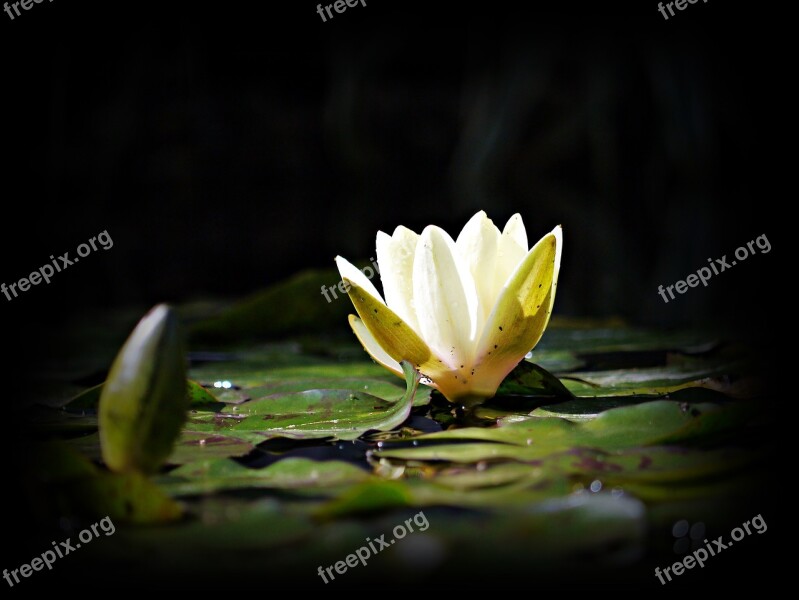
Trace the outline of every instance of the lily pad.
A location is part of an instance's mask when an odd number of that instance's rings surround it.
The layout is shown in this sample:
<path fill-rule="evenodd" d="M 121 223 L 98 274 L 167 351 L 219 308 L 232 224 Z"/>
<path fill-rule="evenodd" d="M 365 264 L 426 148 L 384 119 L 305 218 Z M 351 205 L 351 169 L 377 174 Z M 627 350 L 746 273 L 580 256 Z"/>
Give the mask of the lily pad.
<path fill-rule="evenodd" d="M 305 489 L 314 490 L 363 482 L 371 477 L 369 473 L 353 465 L 340 461 L 317 461 L 301 458 L 287 458 L 262 469 L 248 468 L 228 459 L 222 459 L 203 461 L 187 464 L 171 472 L 159 481 L 164 489 L 175 496 L 217 492 L 222 490 L 263 488 L 288 490 Z"/>
<path fill-rule="evenodd" d="M 412 586 L 434 573 L 437 580 L 456 580 L 465 572 L 481 573 L 500 582 L 507 573 L 557 582 L 576 571 L 614 577 L 612 566 L 633 562 L 664 546 L 662 566 L 672 560 L 672 523 L 685 519 L 710 525 L 719 513 L 739 524 L 753 513 L 741 509 L 741 499 L 753 498 L 761 511 L 763 485 L 752 477 L 771 466 L 773 455 L 762 449 L 771 429 L 761 427 L 771 412 L 765 403 L 738 401 L 749 373 L 737 345 L 721 345 L 708 334 L 643 331 L 612 324 L 559 326 L 554 321 L 540 344 L 494 399 L 469 412 L 419 384 L 409 406 L 406 385 L 369 359 L 352 337 L 310 333 L 287 339 L 244 344 L 235 328 L 207 337 L 190 352 L 188 420 L 165 463 L 178 468 L 161 470 L 146 484 L 116 481 L 77 484 L 106 473 L 86 460 L 59 467 L 64 450 L 49 455 L 50 468 L 30 469 L 38 495 L 56 505 L 55 516 L 113 510 L 120 523 L 158 521 L 162 501 L 182 510 L 185 517 L 166 527 L 121 527 L 91 557 L 99 569 L 124 559 L 149 573 L 216 582 L 220 574 L 247 582 L 255 571 L 268 581 L 287 579 L 323 586 L 315 574 L 319 565 L 330 565 L 423 510 L 431 526 L 408 536 L 363 569 L 336 578 L 348 582 L 402 580 Z M 37 405 L 28 414 L 38 437 L 57 436 L 95 462 L 100 456 L 96 410 L 99 386 L 59 410 Z M 109 358 L 99 368 L 64 379 L 66 386 L 46 396 L 64 399 L 79 385 L 99 381 Z M 255 337 L 271 337 L 271 324 L 261 324 Z M 242 331 L 249 325 L 243 316 L 234 326 Z M 632 566 L 635 573 L 644 572 L 639 561 Z M 358 442 L 328 442 L 359 437 Z"/>
<path fill-rule="evenodd" d="M 61 443 L 50 442 L 36 446 L 32 453 L 32 470 L 28 489 L 36 494 L 37 501 L 46 497 L 46 503 L 57 516 L 67 515 L 86 516 L 94 518 L 109 516 L 114 523 L 157 523 L 173 521 L 180 518 L 183 513 L 182 507 L 165 494 L 163 490 L 140 473 L 111 473 L 99 469 L 73 449 Z"/>
<path fill-rule="evenodd" d="M 629 327 L 621 323 L 599 323 L 583 320 L 572 324 L 562 318 L 554 318 L 538 348 L 549 351 L 559 350 L 576 351 L 581 356 L 603 353 L 625 352 L 677 351 L 690 352 L 707 351 L 718 344 L 713 335 L 700 331 L 685 331 L 667 332 Z"/>
<path fill-rule="evenodd" d="M 712 404 L 686 405 L 676 402 L 663 400 L 607 410 L 591 421 L 577 422 L 556 418 L 541 419 L 531 418 L 497 427 L 456 429 L 419 436 L 415 441 L 419 446 L 392 450 L 388 444 L 375 455 L 421 460 L 445 460 L 472 461 L 496 458 L 512 458 L 520 460 L 531 460 L 556 451 L 579 447 L 592 447 L 606 450 L 705 439 L 721 436 L 742 426 L 754 412 L 753 407 L 746 405 L 721 406 Z M 456 446 L 426 445 L 425 441 L 468 440 L 493 443 Z M 524 446 L 520 450 L 509 446 Z"/>
<path fill-rule="evenodd" d="M 277 437 L 300 439 L 331 438 L 345 440 L 356 439 L 369 430 L 387 431 L 399 426 L 408 418 L 418 389 L 420 375 L 408 364 L 403 366 L 407 388 L 402 398 L 391 401 L 360 391 L 354 392 L 339 389 L 325 390 L 314 389 L 306 391 L 271 395 L 264 398 L 243 403 L 223 413 L 193 415 L 189 420 L 191 430 L 201 432 L 228 434 L 252 441 L 260 441 Z"/>
<path fill-rule="evenodd" d="M 511 372 L 502 383 L 497 391 L 497 395 L 516 395 L 573 398 L 572 394 L 559 379 L 543 368 L 531 362 L 522 360 Z"/>
<path fill-rule="evenodd" d="M 255 448 L 253 444 L 241 439 L 229 436 L 211 435 L 206 433 L 183 430 L 176 442 L 172 452 L 165 462 L 171 465 L 179 465 L 202 460 L 218 458 L 237 457 L 247 455 Z M 95 432 L 93 434 L 65 440 L 65 444 L 81 452 L 81 454 L 93 460 L 100 461 L 102 457 L 99 434 Z"/>
<path fill-rule="evenodd" d="M 187 398 L 189 407 L 197 409 L 216 410 L 223 408 L 222 402 L 215 396 L 200 384 L 191 380 L 187 380 Z M 99 404 L 101 394 L 105 383 L 101 383 L 86 390 L 76 395 L 63 406 L 71 411 L 82 410 L 96 410 Z"/>
<path fill-rule="evenodd" d="M 359 378 L 349 377 L 311 377 L 297 378 L 280 378 L 261 386 L 246 389 L 249 399 L 253 401 L 293 393 L 300 393 L 315 389 L 332 390 L 342 390 L 352 392 L 364 392 L 384 399 L 393 401 L 401 399 L 406 391 L 401 380 L 395 377 L 387 378 L 363 377 Z M 414 398 L 414 406 L 424 406 L 430 402 L 431 387 L 420 385 Z"/>
<path fill-rule="evenodd" d="M 670 366 L 583 373 L 573 373 L 562 375 L 561 381 L 575 396 L 586 397 L 602 397 L 626 395 L 657 397 L 688 388 L 705 388 L 715 390 L 736 397 L 746 397 L 751 388 L 748 381 L 742 386 L 736 386 L 730 379 L 729 374 L 735 370 L 736 365 L 725 365 L 700 368 L 687 368 L 677 365 Z"/>

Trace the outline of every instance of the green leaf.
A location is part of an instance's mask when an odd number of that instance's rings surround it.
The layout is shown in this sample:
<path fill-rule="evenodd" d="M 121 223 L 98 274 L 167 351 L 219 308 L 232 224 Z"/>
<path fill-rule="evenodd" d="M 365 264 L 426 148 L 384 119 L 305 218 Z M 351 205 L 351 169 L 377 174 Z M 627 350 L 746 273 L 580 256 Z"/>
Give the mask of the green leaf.
<path fill-rule="evenodd" d="M 163 488 L 174 496 L 204 494 L 233 489 L 270 489 L 293 490 L 304 489 L 318 491 L 322 489 L 362 482 L 371 478 L 369 473 L 351 464 L 340 461 L 327 461 L 321 462 L 303 458 L 286 458 L 261 469 L 247 468 L 234 461 L 226 459 L 209 460 L 191 463 L 174 470 L 159 480 Z"/>
<path fill-rule="evenodd" d="M 461 464 L 445 465 L 436 472 L 435 483 L 461 490 L 524 484 L 528 487 L 537 486 L 566 477 L 587 487 L 597 479 L 605 489 L 615 486 L 624 487 L 632 483 L 673 487 L 706 482 L 712 478 L 739 471 L 755 463 L 759 457 L 750 452 L 739 449 L 695 450 L 662 446 L 606 451 L 587 448 L 575 448 L 529 459 L 534 453 L 527 447 L 501 445 L 500 457 L 527 462 L 493 462 L 474 464 L 469 460 L 456 462 Z M 444 452 L 459 459 L 458 452 L 464 451 L 464 457 L 474 444 L 455 446 L 443 446 Z M 388 460 L 386 453 L 380 455 L 380 460 Z"/>
<path fill-rule="evenodd" d="M 276 437 L 286 437 L 295 439 L 332 438 L 351 441 L 369 430 L 388 431 L 400 425 L 408 418 L 418 389 L 420 376 L 409 363 L 403 366 L 407 388 L 405 394 L 399 400 L 391 401 L 359 391 L 314 389 L 306 391 L 271 395 L 261 399 L 242 403 L 223 413 L 194 415 L 188 420 L 192 431 L 226 434 L 257 442 Z"/>
<path fill-rule="evenodd" d="M 749 380 L 744 380 L 741 386 L 730 381 L 729 373 L 741 365 L 708 365 L 704 366 L 676 365 L 648 368 L 628 369 L 566 374 L 562 376 L 563 383 L 575 396 L 586 397 L 633 396 L 661 396 L 688 388 L 705 388 L 737 397 L 745 397 L 751 394 L 751 384 Z"/>
<path fill-rule="evenodd" d="M 221 410 L 224 406 L 224 402 L 212 394 L 200 384 L 191 380 L 187 380 L 187 398 L 189 407 L 200 410 Z M 97 409 L 105 382 L 104 382 L 81 392 L 66 402 L 63 406 L 71 411 L 80 410 L 90 410 Z"/>
<path fill-rule="evenodd" d="M 316 389 L 325 390 L 342 390 L 350 392 L 363 392 L 391 401 L 399 401 L 405 394 L 405 389 L 401 384 L 401 380 L 395 377 L 388 378 L 320 377 L 311 376 L 300 378 L 282 378 L 263 385 L 246 389 L 246 394 L 251 401 L 259 400 L 291 393 L 298 393 Z M 421 406 L 429 404 L 431 389 L 420 385 L 414 398 L 414 406 Z"/>
<path fill-rule="evenodd" d="M 335 269 L 316 271 L 305 271 L 262 291 L 256 293 L 193 324 L 189 330 L 192 341 L 224 341 L 295 335 L 302 332 L 329 330 L 336 327 L 346 328 L 346 316 L 351 309 L 349 301 L 343 297 L 327 302 L 321 292 L 322 286 L 336 286 L 341 278 Z"/>
<path fill-rule="evenodd" d="M 700 331 L 684 331 L 668 332 L 628 327 L 619 323 L 604 323 L 588 322 L 584 320 L 571 324 L 565 319 L 553 318 L 542 341 L 533 354 L 540 350 L 553 351 L 558 350 L 578 352 L 580 356 L 596 354 L 629 352 L 676 351 L 690 351 L 705 350 L 714 346 L 713 335 Z"/>
<path fill-rule="evenodd" d="M 408 483 L 398 481 L 380 481 L 360 484 L 353 487 L 336 499 L 318 508 L 315 512 L 315 516 L 321 519 L 330 519 L 346 515 L 370 513 L 391 508 L 419 505 Z"/>
<path fill-rule="evenodd" d="M 502 383 L 497 391 L 497 395 L 515 395 L 573 398 L 572 394 L 559 379 L 541 367 L 531 362 L 523 360 L 511 372 Z"/>
<path fill-rule="evenodd" d="M 245 456 L 254 450 L 255 446 L 251 443 L 245 440 L 233 437 L 183 430 L 180 435 L 171 454 L 166 461 L 167 464 L 179 465 L 202 460 Z M 92 460 L 101 460 L 102 456 L 99 433 L 66 440 L 64 443 L 76 449 Z"/>
<path fill-rule="evenodd" d="M 112 473 L 102 471 L 73 449 L 60 442 L 49 442 L 35 446 L 31 453 L 32 466 L 28 486 L 34 492 L 36 501 L 45 504 L 47 510 L 59 517 L 66 515 L 87 516 L 93 518 L 109 516 L 114 523 L 161 523 L 179 519 L 183 513 L 182 507 L 170 498 L 144 475 L 138 472 Z"/>
<path fill-rule="evenodd" d="M 419 384 L 413 399 L 414 418 L 390 430 L 365 436 L 365 444 L 328 443 L 326 438 L 355 436 L 397 409 L 407 392 L 401 381 L 367 360 L 360 345 L 330 332 L 298 336 L 302 311 L 320 300 L 317 287 L 306 286 L 308 300 L 287 324 L 278 317 L 240 313 L 235 320 L 218 319 L 216 337 L 232 345 L 192 347 L 188 407 L 189 419 L 166 462 L 180 467 L 154 477 L 149 487 L 139 473 L 110 474 L 59 449 L 28 470 L 38 503 L 49 503 L 46 519 L 82 515 L 96 519 L 114 513 L 114 522 L 151 522 L 175 517 L 181 507 L 191 517 L 164 527 L 120 527 L 111 542 L 95 546 L 98 570 L 124 559 L 168 575 L 196 574 L 197 565 L 213 565 L 208 577 L 221 572 L 243 582 L 255 571 L 268 580 L 288 577 L 292 568 L 312 578 L 319 565 L 333 565 L 370 538 L 386 533 L 423 508 L 430 529 L 397 545 L 361 571 L 343 575 L 353 585 L 357 577 L 414 582 L 430 576 L 422 567 L 434 564 L 439 578 L 456 580 L 462 572 L 551 576 L 553 583 L 575 572 L 613 577 L 620 571 L 603 570 L 615 561 L 635 560 L 642 550 L 665 566 L 673 556 L 671 526 L 684 518 L 722 532 L 744 519 L 746 500 L 760 502 L 773 456 L 767 445 L 774 437 L 767 403 L 731 401 L 729 397 L 749 396 L 746 348 L 734 343 L 720 345 L 706 334 L 645 331 L 605 324 L 551 325 L 529 361 L 559 376 L 559 384 L 524 363 L 497 397 L 470 412 L 452 406 Z M 87 390 L 62 410 L 53 410 L 76 391 L 76 381 L 92 381 L 107 365 L 133 322 L 126 314 L 121 337 L 110 320 L 76 326 L 80 344 L 52 365 L 40 365 L 48 385 L 25 415 L 37 437 L 68 437 L 66 443 L 97 462 L 101 455 L 95 409 L 102 388 Z M 243 337 L 271 335 L 280 332 L 282 342 L 239 343 Z M 291 300 L 285 295 L 270 299 L 274 316 Z M 547 381 L 568 391 L 559 395 L 544 386 Z M 206 303 L 186 316 L 208 313 Z M 348 313 L 347 299 L 334 300 Z M 364 458 L 374 470 L 360 468 Z M 343 314 L 334 323 L 347 326 Z M 321 331 L 316 322 L 306 329 Z"/>
<path fill-rule="evenodd" d="M 539 345 L 532 351 L 528 361 L 535 364 L 552 373 L 557 373 L 569 371 L 575 371 L 581 368 L 585 365 L 585 360 L 578 358 L 577 354 L 572 350 L 548 350 L 543 348 Z"/>
<path fill-rule="evenodd" d="M 194 381 L 188 379 L 187 387 L 188 404 L 190 408 L 198 410 L 219 410 L 224 407 L 224 403 L 201 385 Z"/>
<path fill-rule="evenodd" d="M 185 359 L 174 313 L 166 305 L 158 305 L 141 320 L 125 343 L 114 361 L 101 394 L 99 406 L 99 427 L 103 458 L 110 469 L 119 472 L 156 472 L 169 455 L 185 419 L 188 406 L 186 388 Z"/>
<path fill-rule="evenodd" d="M 647 521 L 643 505 L 634 498 L 605 494 L 583 495 L 553 499 L 531 505 L 495 510 L 467 511 L 423 510 L 428 526 L 423 532 L 413 520 L 415 531 L 369 560 L 367 566 L 349 569 L 343 576 L 334 570 L 335 582 L 328 577 L 329 585 L 371 583 L 398 578 L 419 586 L 436 572 L 452 582 L 465 573 L 485 573 L 486 569 L 501 577 L 524 573 L 540 582 L 560 583 L 577 569 L 602 577 L 619 573 L 609 568 L 628 564 L 641 554 L 647 539 Z M 177 574 L 198 577 L 197 565 L 214 564 L 208 579 L 221 572 L 236 581 L 246 580 L 254 571 L 274 581 L 302 581 L 321 566 L 334 565 L 356 549 L 386 533 L 386 542 L 393 537 L 392 529 L 413 515 L 406 511 L 396 511 L 364 519 L 347 518 L 347 513 L 334 520 L 313 520 L 270 501 L 243 502 L 227 498 L 223 501 L 204 501 L 198 509 L 198 519 L 171 528 L 143 528 L 122 532 L 125 544 L 110 544 L 105 552 L 108 564 L 133 559 L 142 571 L 159 578 Z M 555 580 L 545 577 L 559 566 Z M 321 579 L 310 580 L 310 585 L 324 585 Z M 564 573 L 565 561 L 573 560 Z"/>
<path fill-rule="evenodd" d="M 166 462 L 170 464 L 184 464 L 200 460 L 209 459 L 245 456 L 254 450 L 254 445 L 248 441 L 231 436 L 211 435 L 201 432 L 188 431 L 184 430 L 179 438 Z"/>
<path fill-rule="evenodd" d="M 109 516 L 113 522 L 146 524 L 165 523 L 180 519 L 184 513 L 182 507 L 168 496 L 143 473 L 133 472 L 113 473 L 102 472 L 90 478 L 71 481 L 64 484 L 64 491 L 75 509 L 81 514 Z"/>
<path fill-rule="evenodd" d="M 555 418 L 538 419 L 532 418 L 492 428 L 462 428 L 420 436 L 415 439 L 417 447 L 394 449 L 387 442 L 382 450 L 375 452 L 376 457 L 401 458 L 408 460 L 468 462 L 495 459 L 531 460 L 556 452 L 578 447 L 586 447 L 606 450 L 708 439 L 730 433 L 746 423 L 755 409 L 749 405 L 739 404 L 722 407 L 712 404 L 685 405 L 671 401 L 652 401 L 643 404 L 607 410 L 591 421 L 576 422 Z M 426 445 L 425 441 L 470 440 L 489 443 L 446 445 Z"/>
<path fill-rule="evenodd" d="M 104 383 L 101 383 L 79 393 L 66 402 L 65 406 L 72 410 L 90 410 L 95 409 L 98 407 Z"/>

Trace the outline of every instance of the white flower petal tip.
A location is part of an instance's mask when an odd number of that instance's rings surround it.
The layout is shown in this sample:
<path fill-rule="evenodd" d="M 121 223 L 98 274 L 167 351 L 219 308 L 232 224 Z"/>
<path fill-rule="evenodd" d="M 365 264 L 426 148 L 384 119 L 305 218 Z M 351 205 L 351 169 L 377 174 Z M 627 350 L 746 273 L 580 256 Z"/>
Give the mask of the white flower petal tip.
<path fill-rule="evenodd" d="M 503 379 L 537 344 L 549 322 L 554 302 L 563 244 L 562 228 L 559 224 L 528 250 L 527 233 L 521 216 L 515 213 L 500 231 L 482 210 L 466 223 L 455 241 L 442 229 L 428 225 L 420 235 L 400 225 L 391 236 L 381 232 L 377 235 L 377 252 L 384 297 L 361 272 L 343 258 L 337 257 L 336 262 L 359 317 L 350 315 L 350 325 L 361 343 L 375 361 L 397 375 L 402 376 L 401 361 L 409 361 L 423 376 L 423 382 L 439 390 L 449 401 L 471 406 L 493 396 Z"/>

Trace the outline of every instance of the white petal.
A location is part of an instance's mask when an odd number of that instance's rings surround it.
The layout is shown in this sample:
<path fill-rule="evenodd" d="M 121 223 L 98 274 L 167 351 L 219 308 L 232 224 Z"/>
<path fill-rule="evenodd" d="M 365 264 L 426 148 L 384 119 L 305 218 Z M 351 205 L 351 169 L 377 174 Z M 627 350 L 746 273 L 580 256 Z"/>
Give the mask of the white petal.
<path fill-rule="evenodd" d="M 480 306 L 478 310 L 478 330 L 480 329 L 490 313 L 496 300 L 495 289 L 495 275 L 496 261 L 500 232 L 490 219 L 488 219 L 484 211 L 480 211 L 470 219 L 457 238 L 456 245 L 458 251 L 468 265 L 474 280 Z"/>
<path fill-rule="evenodd" d="M 477 332 L 477 317 L 478 301 L 474 282 L 468 267 L 458 252 L 453 241 L 446 232 L 436 226 L 427 226 L 423 232 L 417 245 L 413 269 L 413 283 L 415 307 L 421 335 L 432 351 L 453 368 L 458 368 L 460 364 L 471 363 Z"/>
<path fill-rule="evenodd" d="M 348 261 L 342 257 L 337 256 L 335 260 L 342 279 L 348 279 L 363 289 L 384 304 L 385 302 L 380 294 L 372 283 L 364 274 Z"/>
<path fill-rule="evenodd" d="M 503 230 L 503 236 L 507 236 L 516 242 L 517 245 L 522 248 L 522 251 L 526 254 L 528 250 L 528 240 L 523 220 L 520 214 L 516 213 L 508 220 Z"/>
<path fill-rule="evenodd" d="M 353 331 L 365 349 L 375 361 L 399 376 L 403 376 L 402 369 L 399 363 L 388 355 L 379 344 L 363 322 L 363 321 L 354 315 L 350 315 L 349 322 Z"/>
<path fill-rule="evenodd" d="M 418 324 L 414 308 L 412 279 L 415 250 L 420 235 L 402 226 L 395 228 L 393 237 L 378 231 L 376 244 L 378 264 L 380 268 L 380 274 L 387 305 L 414 330 L 418 332 Z"/>
<path fill-rule="evenodd" d="M 507 222 L 499 240 L 494 281 L 494 298 L 496 299 L 509 278 L 527 254 L 528 250 L 528 242 L 525 228 L 521 217 L 517 212 Z"/>
<path fill-rule="evenodd" d="M 563 244 L 562 226 L 558 225 L 550 232 L 556 237 L 556 249 L 552 287 L 552 292 L 550 300 L 548 313 L 551 315 L 554 303 L 558 281 L 559 271 L 561 263 L 561 259 Z M 548 317 L 545 326 L 545 328 L 549 321 Z"/>

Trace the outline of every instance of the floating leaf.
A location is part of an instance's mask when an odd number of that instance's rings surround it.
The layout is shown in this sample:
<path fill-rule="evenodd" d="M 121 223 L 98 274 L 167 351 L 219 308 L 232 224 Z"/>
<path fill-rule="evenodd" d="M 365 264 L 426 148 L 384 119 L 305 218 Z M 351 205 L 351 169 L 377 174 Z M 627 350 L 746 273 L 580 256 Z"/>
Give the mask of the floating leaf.
<path fill-rule="evenodd" d="M 99 473 L 93 477 L 82 480 L 76 480 L 64 484 L 65 493 L 74 504 L 81 514 L 109 516 L 113 522 L 152 524 L 169 522 L 182 518 L 183 508 L 169 497 L 143 474 L 135 471 L 119 473 Z"/>
<path fill-rule="evenodd" d="M 124 474 L 90 487 L 77 481 L 98 476 L 96 465 L 66 459 L 63 446 L 45 459 L 53 468 L 32 468 L 37 499 L 50 502 L 48 516 L 80 514 L 97 519 L 114 510 L 114 522 L 159 520 L 164 506 L 183 508 L 191 517 L 164 527 L 121 527 L 110 541 L 87 548 L 97 569 L 133 559 L 139 568 L 193 581 L 203 575 L 247 581 L 253 572 L 279 579 L 314 580 L 319 565 L 333 565 L 371 538 L 387 533 L 423 509 L 431 528 L 404 540 L 363 569 L 345 573 L 346 582 L 402 580 L 413 586 L 435 574 L 436 580 L 456 580 L 464 571 L 487 574 L 499 581 L 507 573 L 556 583 L 578 571 L 587 579 L 619 574 L 607 566 L 636 560 L 642 549 L 662 566 L 673 562 L 671 526 L 678 520 L 700 521 L 721 534 L 754 514 L 747 507 L 763 512 L 763 492 L 773 456 L 762 448 L 773 437 L 767 404 L 729 399 L 748 396 L 745 347 L 718 343 L 706 334 L 641 331 L 609 324 L 560 327 L 554 321 L 529 360 L 559 376 L 568 393 L 552 394 L 535 372 L 472 412 L 458 409 L 419 385 L 410 419 L 390 430 L 368 435 L 353 444 L 328 440 L 360 435 L 397 408 L 407 392 L 401 381 L 362 357 L 362 348 L 328 332 L 275 342 L 192 348 L 191 373 L 189 419 L 166 462 L 179 467 L 156 476 L 149 488 Z M 38 438 L 57 435 L 95 461 L 101 456 L 95 411 L 99 386 L 72 401 L 64 411 L 37 405 L 25 414 Z M 80 382 L 94 382 L 110 360 L 105 350 L 67 371 L 57 364 L 47 393 L 38 394 L 48 406 L 60 406 Z M 237 341 L 251 324 L 242 312 L 228 332 L 220 319 L 217 339 Z M 257 336 L 289 331 L 285 323 L 261 322 Z M 632 567 L 649 584 L 654 577 L 639 562 Z M 77 354 L 95 350 L 87 334 Z M 323 300 L 308 284 L 309 302 Z M 214 565 L 200 574 L 196 565 Z"/>
<path fill-rule="evenodd" d="M 642 404 L 607 410 L 591 421 L 575 422 L 557 418 L 539 419 L 531 418 L 492 428 L 463 428 L 423 435 L 416 438 L 417 447 L 391 449 L 390 444 L 374 454 L 379 457 L 393 457 L 411 460 L 446 460 L 464 462 L 504 458 L 519 460 L 532 460 L 557 451 L 580 447 L 600 448 L 605 450 L 712 438 L 731 431 L 745 423 L 754 411 L 750 406 L 733 405 L 724 407 L 708 404 L 690 406 L 671 401 L 653 401 Z M 425 444 L 426 441 L 469 440 L 492 443 L 453 445 Z"/>
<path fill-rule="evenodd" d="M 344 377 L 340 378 L 326 377 L 305 377 L 303 378 L 282 378 L 262 386 L 248 388 L 247 392 L 251 400 L 257 400 L 283 394 L 295 392 L 302 392 L 315 389 L 336 390 L 343 390 L 353 392 L 364 392 L 384 399 L 393 401 L 398 400 L 404 396 L 405 390 L 400 379 L 395 377 L 373 378 L 363 378 Z M 420 385 L 414 399 L 414 406 L 422 406 L 429 403 L 431 388 Z"/>
<path fill-rule="evenodd" d="M 543 348 L 539 345 L 528 356 L 528 361 L 552 373 L 575 371 L 581 368 L 585 365 L 585 360 L 579 358 L 575 352 L 571 350 L 548 350 Z"/>
<path fill-rule="evenodd" d="M 200 384 L 191 380 L 187 380 L 187 397 L 189 406 L 196 408 L 200 407 L 207 408 L 222 408 L 222 402 L 207 390 Z M 65 408 L 72 410 L 86 410 L 95 409 L 98 407 L 103 388 L 106 383 L 102 383 L 85 390 L 72 398 L 65 404 Z"/>
<path fill-rule="evenodd" d="M 752 387 L 749 381 L 745 380 L 745 386 L 735 386 L 730 380 L 728 375 L 737 365 L 725 365 L 700 368 L 674 365 L 660 367 L 566 374 L 562 376 L 563 383 L 575 396 L 586 397 L 601 397 L 627 395 L 656 397 L 664 395 L 688 388 L 706 388 L 729 394 L 736 397 L 747 397 Z"/>
<path fill-rule="evenodd" d="M 65 406 L 72 410 L 84 410 L 95 409 L 98 407 L 103 387 L 104 384 L 99 384 L 81 392 L 66 402 Z"/>
<path fill-rule="evenodd" d="M 684 351 L 689 352 L 706 351 L 717 345 L 713 340 L 713 336 L 701 331 L 688 331 L 667 332 L 627 327 L 621 323 L 605 324 L 583 321 L 569 326 L 568 320 L 553 318 L 546 335 L 536 350 L 553 350 L 576 351 L 579 356 L 603 353 L 667 351 Z"/>
<path fill-rule="evenodd" d="M 497 391 L 497 395 L 516 395 L 572 398 L 572 394 L 559 379 L 541 367 L 523 359 L 502 382 Z"/>
<path fill-rule="evenodd" d="M 198 410 L 219 410 L 225 405 L 219 399 L 197 382 L 188 379 L 187 387 L 188 404 L 190 408 Z"/>
<path fill-rule="evenodd" d="M 344 440 L 353 440 L 369 430 L 388 431 L 402 424 L 409 416 L 419 384 L 419 375 L 410 364 L 404 366 L 407 390 L 400 400 L 390 401 L 367 393 L 344 390 L 315 390 L 274 395 L 240 404 L 223 413 L 193 415 L 189 420 L 192 431 L 229 434 L 251 441 L 260 441 L 276 437 L 286 437 L 296 439 L 332 438 Z"/>
<path fill-rule="evenodd" d="M 255 447 L 252 443 L 245 440 L 233 437 L 184 430 L 180 435 L 174 446 L 172 453 L 165 462 L 172 465 L 179 465 L 202 460 L 211 459 L 244 456 L 252 452 Z M 88 435 L 64 441 L 66 444 L 78 450 L 85 456 L 93 460 L 101 460 L 102 454 L 99 433 Z"/>
<path fill-rule="evenodd" d="M 166 495 L 160 488 L 139 472 L 111 473 L 99 469 L 74 450 L 61 443 L 45 443 L 37 446 L 32 453 L 32 467 L 30 489 L 36 492 L 35 502 L 45 497 L 50 510 L 58 516 L 68 515 L 85 516 L 94 518 L 109 516 L 114 523 L 156 523 L 172 521 L 180 518 L 183 513 L 182 507 Z"/>
<path fill-rule="evenodd" d="M 182 466 L 160 479 L 162 486 L 173 495 L 192 495 L 234 489 L 260 488 L 290 490 L 303 489 L 313 490 L 363 482 L 371 477 L 369 473 L 351 464 L 340 461 L 316 461 L 303 458 L 286 458 L 261 469 L 247 468 L 234 461 L 223 459 L 196 462 Z"/>

